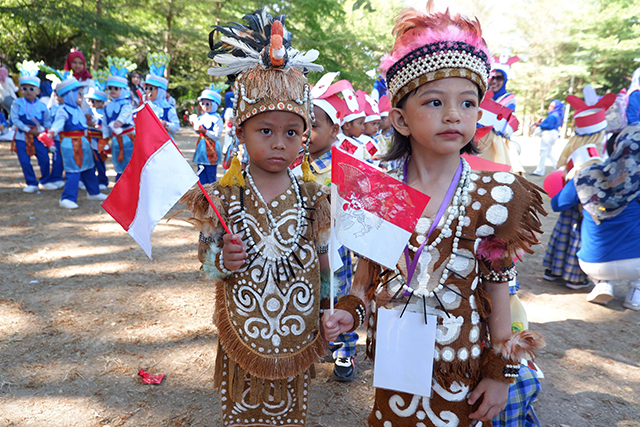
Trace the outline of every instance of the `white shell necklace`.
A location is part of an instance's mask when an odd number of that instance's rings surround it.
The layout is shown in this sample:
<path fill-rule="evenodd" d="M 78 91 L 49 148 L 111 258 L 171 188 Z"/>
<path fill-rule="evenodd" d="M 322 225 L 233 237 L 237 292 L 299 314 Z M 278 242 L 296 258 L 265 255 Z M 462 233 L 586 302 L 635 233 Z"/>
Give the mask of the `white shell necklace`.
<path fill-rule="evenodd" d="M 437 297 L 436 293 L 442 290 L 456 258 L 456 253 L 463 228 L 465 212 L 466 212 L 465 206 L 469 200 L 470 165 L 462 158 L 463 168 L 449 211 L 449 214 L 439 234 L 431 244 L 424 246 L 422 252 L 432 250 L 446 238 L 445 234 L 449 234 L 450 227 L 457 212 L 458 215 L 456 229 L 453 241 L 451 254 L 441 276 L 437 287 L 430 291 L 427 289 L 426 285 L 419 285 L 418 289 L 411 288 L 404 279 L 400 281 L 403 290 L 419 297 Z M 409 243 L 408 248 L 415 253 L 420 249 Z M 404 181 L 402 174 L 400 179 Z M 414 256 L 420 256 L 417 252 Z"/>

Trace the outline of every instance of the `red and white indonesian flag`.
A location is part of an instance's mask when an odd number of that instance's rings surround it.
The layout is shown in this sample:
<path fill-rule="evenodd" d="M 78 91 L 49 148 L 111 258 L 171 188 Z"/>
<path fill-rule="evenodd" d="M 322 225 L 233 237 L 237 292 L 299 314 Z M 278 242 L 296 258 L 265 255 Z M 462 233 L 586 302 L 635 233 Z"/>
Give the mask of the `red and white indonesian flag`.
<path fill-rule="evenodd" d="M 430 198 L 426 195 L 416 190 L 367 163 L 333 146 L 332 151 L 332 184 L 338 188 L 331 205 L 334 205 L 336 238 L 346 247 L 390 269 L 395 267 L 416 225 Z"/>
<path fill-rule="evenodd" d="M 198 178 L 148 104 L 145 104 L 135 117 L 136 137 L 132 157 L 126 168 L 102 206 L 129 234 L 141 247 L 150 259 L 152 259 L 151 235 L 156 224 L 191 187 L 197 182 Z"/>

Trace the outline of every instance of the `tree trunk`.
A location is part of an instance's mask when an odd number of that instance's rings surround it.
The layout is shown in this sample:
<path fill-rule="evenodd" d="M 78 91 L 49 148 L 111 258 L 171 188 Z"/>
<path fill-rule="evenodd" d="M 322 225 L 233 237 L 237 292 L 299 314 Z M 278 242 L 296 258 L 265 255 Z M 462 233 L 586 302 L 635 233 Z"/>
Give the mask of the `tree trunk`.
<path fill-rule="evenodd" d="M 166 25 L 164 45 L 164 52 L 171 55 L 172 51 L 171 44 L 171 33 L 173 14 L 173 10 L 174 0 L 171 0 L 168 5 L 168 10 L 166 18 Z M 171 61 L 166 65 L 164 76 L 165 78 L 169 78 L 170 73 L 171 69 Z"/>
<path fill-rule="evenodd" d="M 97 38 L 93 38 L 93 41 L 91 51 L 91 57 L 90 70 L 96 70 L 99 66 L 99 62 L 101 58 L 100 44 L 100 40 Z M 99 20 L 102 16 L 101 1 L 103 0 L 95 0 L 96 6 L 96 16 Z M 98 24 L 97 19 L 94 24 L 94 28 L 97 32 L 98 28 Z"/>

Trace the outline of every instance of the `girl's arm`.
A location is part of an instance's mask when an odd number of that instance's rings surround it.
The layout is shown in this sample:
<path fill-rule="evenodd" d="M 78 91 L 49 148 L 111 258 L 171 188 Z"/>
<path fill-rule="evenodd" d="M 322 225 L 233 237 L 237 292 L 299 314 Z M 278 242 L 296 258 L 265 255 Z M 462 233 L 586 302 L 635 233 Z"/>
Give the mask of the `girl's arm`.
<path fill-rule="evenodd" d="M 500 413 L 505 408 L 508 396 L 509 387 L 509 383 L 502 382 L 488 378 L 483 378 L 478 385 L 471 393 L 467 402 L 471 405 L 475 404 L 481 398 L 481 404 L 475 412 L 469 415 L 470 418 L 482 421 L 489 421 Z M 507 283 L 488 282 L 484 281 L 484 286 L 492 301 L 492 312 L 488 319 L 489 332 L 492 343 L 503 342 L 511 337 L 511 321 L 509 291 Z"/>

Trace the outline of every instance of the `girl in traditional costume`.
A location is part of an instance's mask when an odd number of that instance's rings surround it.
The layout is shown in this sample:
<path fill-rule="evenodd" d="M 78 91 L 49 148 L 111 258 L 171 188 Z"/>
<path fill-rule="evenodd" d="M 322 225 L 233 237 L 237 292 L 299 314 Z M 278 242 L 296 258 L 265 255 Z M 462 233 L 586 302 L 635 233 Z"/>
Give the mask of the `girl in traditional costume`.
<path fill-rule="evenodd" d="M 478 115 L 478 106 L 486 91 L 490 67 L 489 54 L 478 22 L 445 13 L 421 12 L 409 8 L 398 16 L 395 27 L 396 41 L 391 54 L 383 58 L 381 69 L 388 85 L 392 108 L 389 114 L 395 133 L 388 159 L 402 159 L 401 167 L 390 174 L 432 197 L 395 269 L 385 269 L 366 259 L 361 259 L 355 273 L 352 294 L 339 300 L 334 315 L 325 314 L 325 335 L 331 340 L 341 332 L 353 330 L 363 321 L 362 306 L 368 307 L 368 355 L 373 358 L 377 338 L 383 346 L 389 337 L 377 333 L 383 307 L 397 319 L 404 310 L 436 317 L 436 331 L 432 336 L 433 364 L 433 384 L 429 396 L 376 387 L 374 407 L 367 421 L 369 426 L 467 426 L 490 420 L 505 407 L 509 385 L 519 372 L 521 358 L 532 354 L 542 341 L 538 333 L 527 331 L 511 335 L 508 282 L 515 276 L 513 258 L 538 243 L 536 234 L 541 233 L 538 215 L 544 213 L 539 189 L 524 179 L 510 173 L 472 171 L 460 154 L 474 150 L 473 141 Z M 375 367 L 391 373 L 394 378 L 415 377 L 413 364 L 398 364 Z M 415 354 L 415 368 L 426 358 Z"/>
<path fill-rule="evenodd" d="M 214 384 L 221 392 L 222 426 L 303 426 L 309 411 L 308 390 L 314 362 L 325 354 L 327 344 L 320 331 L 320 265 L 325 264 L 330 221 L 330 212 L 327 191 L 315 181 L 307 162 L 304 177 L 298 180 L 289 169 L 301 146 L 303 133 L 310 127 L 311 105 L 310 89 L 304 75 L 305 71 L 321 71 L 323 67 L 313 64 L 318 54 L 316 50 L 303 54 L 290 46 L 283 16 L 273 18 L 262 10 L 245 16 L 248 25 L 216 26 L 215 31 L 222 33 L 221 41 L 212 46 L 210 57 L 219 65 L 208 70 L 214 76 L 228 75 L 233 82 L 236 135 L 249 153 L 249 165 L 242 173 L 237 156 L 221 181 L 204 187 L 232 233 L 227 235 L 201 189 L 193 189 L 182 198 L 201 232 L 199 254 L 205 271 L 215 280 L 216 302 L 214 318 L 219 334 Z"/>
<path fill-rule="evenodd" d="M 146 75 L 145 90 L 148 98 L 151 102 L 151 107 L 169 133 L 174 134 L 180 129 L 180 122 L 175 107 L 168 102 L 167 98 L 168 80 L 163 77 L 164 71 L 170 60 L 170 55 L 156 52 L 148 55 L 149 70 L 150 74 Z"/>
<path fill-rule="evenodd" d="M 105 108 L 105 120 L 102 129 L 103 139 L 109 139 L 112 150 L 112 160 L 116 174 L 116 183 L 124 171 L 132 156 L 135 139 L 135 132 L 132 111 L 131 98 L 128 87 L 127 73 L 135 68 L 135 64 L 126 59 L 114 57 L 107 57 L 110 74 L 105 85 L 111 99 Z"/>

